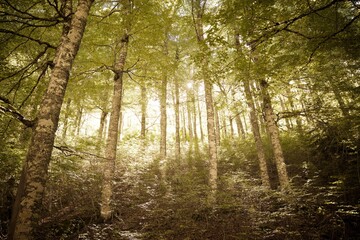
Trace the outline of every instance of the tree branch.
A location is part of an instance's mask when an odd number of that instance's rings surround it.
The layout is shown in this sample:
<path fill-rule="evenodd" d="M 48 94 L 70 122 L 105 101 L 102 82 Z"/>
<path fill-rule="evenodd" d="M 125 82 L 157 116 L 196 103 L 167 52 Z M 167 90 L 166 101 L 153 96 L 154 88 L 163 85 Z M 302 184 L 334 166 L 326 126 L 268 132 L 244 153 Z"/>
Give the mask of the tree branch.
<path fill-rule="evenodd" d="M 56 49 L 56 46 L 54 46 L 47 42 L 42 41 L 38 39 L 33 38 L 17 32 L 5 29 L 0 29 L 0 33 L 6 33 L 11 34 L 24 38 L 28 39 L 37 43 L 40 45 L 45 45 L 49 48 Z"/>
<path fill-rule="evenodd" d="M 0 100 L 8 106 L 4 106 L 0 105 L 0 112 L 5 113 L 3 114 L 8 113 L 12 115 L 12 117 L 16 119 L 25 125 L 25 126 L 30 127 L 30 128 L 34 126 L 35 122 L 35 120 L 29 120 L 24 117 L 11 103 L 9 100 L 1 96 L 0 95 Z"/>

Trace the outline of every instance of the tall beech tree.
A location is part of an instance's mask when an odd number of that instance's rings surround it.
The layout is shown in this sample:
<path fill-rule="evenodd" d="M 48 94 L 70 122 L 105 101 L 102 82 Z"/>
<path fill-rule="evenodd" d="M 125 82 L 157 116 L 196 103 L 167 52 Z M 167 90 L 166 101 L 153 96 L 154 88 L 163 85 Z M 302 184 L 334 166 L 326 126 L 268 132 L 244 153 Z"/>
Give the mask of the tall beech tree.
<path fill-rule="evenodd" d="M 79 0 L 76 11 L 72 17 L 69 29 L 64 31 L 61 40 L 59 47 L 57 49 L 49 84 L 40 107 L 36 120 L 33 127 L 33 134 L 26 158 L 24 164 L 23 171 L 13 209 L 12 219 L 9 234 L 9 239 L 35 239 L 34 232 L 34 228 L 39 222 L 39 213 L 45 187 L 48 169 L 56 132 L 58 126 L 60 111 L 62 106 L 72 64 L 77 54 L 84 33 L 88 15 L 93 1 L 91 0 Z"/>
<path fill-rule="evenodd" d="M 112 190 L 115 167 L 115 162 L 117 154 L 117 145 L 119 137 L 119 124 L 123 90 L 123 78 L 128 50 L 129 40 L 131 28 L 131 20 L 130 18 L 133 5 L 133 0 L 127 0 L 125 1 L 121 1 L 121 12 L 123 15 L 124 27 L 123 34 L 120 39 L 119 50 L 112 70 L 114 73 L 113 81 L 114 85 L 110 117 L 108 134 L 106 142 L 105 155 L 105 161 L 103 174 L 103 178 L 101 202 L 101 217 L 106 221 L 110 219 L 113 211 L 111 206 L 113 189 Z"/>
<path fill-rule="evenodd" d="M 210 50 L 206 42 L 204 31 L 203 21 L 206 5 L 206 1 L 202 0 L 191 0 L 191 12 L 194 26 L 199 47 L 199 51 L 201 56 L 200 62 L 200 66 L 204 83 L 205 92 L 205 96 L 207 119 L 208 142 L 209 148 L 209 185 L 212 191 L 210 198 L 209 197 L 210 202 L 215 200 L 213 195 L 216 193 L 217 187 L 218 170 L 217 167 L 217 149 L 215 127 L 215 115 L 212 88 L 212 83 L 211 78 L 209 73 L 208 58 Z"/>
<path fill-rule="evenodd" d="M 267 130 L 270 136 L 271 142 L 273 148 L 275 161 L 279 179 L 281 190 L 288 190 L 290 187 L 289 179 L 287 171 L 284 157 L 282 147 L 280 141 L 279 131 L 275 121 L 275 115 L 272 107 L 271 100 L 270 96 L 267 89 L 268 84 L 264 79 L 260 83 L 263 102 L 263 109 Z"/>

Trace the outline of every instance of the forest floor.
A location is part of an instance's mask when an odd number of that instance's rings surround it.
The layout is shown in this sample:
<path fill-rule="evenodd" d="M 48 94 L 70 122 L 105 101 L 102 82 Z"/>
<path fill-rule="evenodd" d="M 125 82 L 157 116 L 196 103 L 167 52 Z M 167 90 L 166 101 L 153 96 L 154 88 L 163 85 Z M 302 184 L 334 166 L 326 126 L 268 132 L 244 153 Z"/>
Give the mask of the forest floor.
<path fill-rule="evenodd" d="M 119 177 L 115 183 L 114 207 L 115 211 L 112 220 L 105 223 L 100 221 L 95 213 L 85 210 L 72 217 L 64 216 L 64 222 L 59 219 L 43 228 L 42 236 L 47 235 L 47 239 L 137 240 L 141 239 L 168 240 L 183 240 L 264 239 L 270 240 L 281 239 L 338 239 L 353 240 L 360 239 L 358 228 L 360 224 L 360 218 L 358 206 L 342 205 L 333 198 L 326 198 L 326 189 L 312 193 L 310 186 L 303 186 L 309 190 L 293 191 L 285 193 L 273 190 L 266 190 L 259 186 L 251 185 L 251 177 L 239 172 L 230 176 L 224 176 L 220 182 L 216 203 L 209 204 L 207 197 L 208 190 L 206 186 L 205 176 L 200 174 L 173 175 L 170 182 L 162 181 L 159 173 L 154 170 L 136 176 L 136 179 L 129 179 L 136 175 Z"/>

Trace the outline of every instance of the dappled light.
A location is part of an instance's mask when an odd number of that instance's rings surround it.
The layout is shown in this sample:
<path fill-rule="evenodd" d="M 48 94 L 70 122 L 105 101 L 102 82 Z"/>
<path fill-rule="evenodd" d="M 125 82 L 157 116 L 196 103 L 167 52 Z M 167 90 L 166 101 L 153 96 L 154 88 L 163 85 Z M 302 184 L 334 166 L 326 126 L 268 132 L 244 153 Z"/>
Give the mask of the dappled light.
<path fill-rule="evenodd" d="M 225 240 L 235 239 L 258 240 L 293 239 L 360 240 L 360 173 L 360 84 L 360 22 L 359 1 L 324 0 L 306 1 L 177 0 L 173 1 L 139 0 L 54 0 L 42 1 L 0 0 L 0 240 L 76 240 Z"/>

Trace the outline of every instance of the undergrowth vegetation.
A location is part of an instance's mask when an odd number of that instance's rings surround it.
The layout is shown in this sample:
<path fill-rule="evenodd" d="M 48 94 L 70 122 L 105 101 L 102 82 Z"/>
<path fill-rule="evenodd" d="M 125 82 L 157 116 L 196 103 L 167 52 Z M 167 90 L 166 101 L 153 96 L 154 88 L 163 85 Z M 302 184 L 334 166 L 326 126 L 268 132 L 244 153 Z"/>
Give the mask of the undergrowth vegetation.
<path fill-rule="evenodd" d="M 281 136 L 292 184 L 292 190 L 283 193 L 277 189 L 277 180 L 272 172 L 273 190 L 266 190 L 260 186 L 255 148 L 251 138 L 245 141 L 236 139 L 224 139 L 219 154 L 219 179 L 216 203 L 212 205 L 208 204 L 207 162 L 205 153 L 184 152 L 180 162 L 170 157 L 166 163 L 158 163 L 154 157 L 157 150 L 151 142 L 144 142 L 135 137 L 127 139 L 119 148 L 120 157 L 117 163 L 117 169 L 114 185 L 113 205 L 115 210 L 112 220 L 108 222 L 102 222 L 99 217 L 99 201 L 101 193 L 101 167 L 103 159 L 86 151 L 61 148 L 54 150 L 43 208 L 43 215 L 38 232 L 39 239 L 182 239 L 344 239 L 359 239 L 358 227 L 360 223 L 359 208 L 359 181 L 357 172 L 359 163 L 358 146 L 352 141 L 346 143 L 341 126 L 333 125 L 315 135 L 311 132 L 304 136 L 288 133 Z M 5 207 L 11 191 L 15 189 L 15 183 L 4 182 L 20 167 L 3 161 L 1 167 L 7 169 L 8 175 L 2 177 L 1 208 L 1 232 L 4 240 L 9 215 L 3 214 L 10 209 Z M 11 151 L 1 157 L 8 160 L 14 157 Z M 271 152 L 267 151 L 269 166 L 273 165 Z M 94 146 L 85 145 L 88 149 L 95 150 Z M 314 141 L 304 142 L 311 137 Z M 270 144 L 264 139 L 265 144 Z"/>

